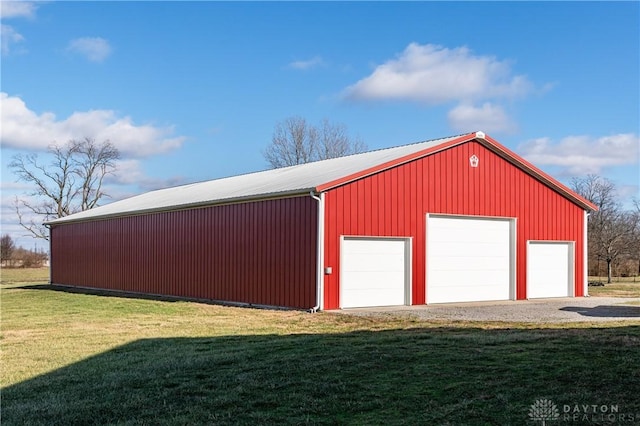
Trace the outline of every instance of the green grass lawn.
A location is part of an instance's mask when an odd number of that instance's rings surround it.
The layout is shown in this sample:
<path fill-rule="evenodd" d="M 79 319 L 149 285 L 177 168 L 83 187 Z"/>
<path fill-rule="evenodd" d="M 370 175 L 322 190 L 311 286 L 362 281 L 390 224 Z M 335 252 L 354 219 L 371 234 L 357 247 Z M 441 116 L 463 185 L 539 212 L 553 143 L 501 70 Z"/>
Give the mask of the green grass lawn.
<path fill-rule="evenodd" d="M 589 282 L 600 282 L 604 284 L 604 286 L 589 286 L 589 295 L 594 296 L 621 297 L 640 297 L 640 278 L 636 277 L 612 277 L 612 283 L 606 283 L 606 277 L 589 277 Z"/>
<path fill-rule="evenodd" d="M 640 322 L 550 324 L 429 322 L 390 317 L 356 317 L 340 314 L 246 309 L 187 302 L 172 302 L 66 292 L 44 285 L 21 285 L 21 278 L 4 281 L 0 293 L 2 321 L 2 370 L 0 374 L 3 425 L 80 425 L 93 424 L 152 425 L 225 424 L 347 424 L 512 425 L 541 424 L 528 420 L 529 407 L 539 398 L 548 398 L 557 404 L 562 417 L 564 404 L 617 405 L 620 414 L 635 415 L 640 423 Z M 612 424 L 592 419 L 571 424 Z"/>
<path fill-rule="evenodd" d="M 49 268 L 0 268 L 0 285 L 10 285 L 34 283 L 47 283 L 49 280 Z"/>

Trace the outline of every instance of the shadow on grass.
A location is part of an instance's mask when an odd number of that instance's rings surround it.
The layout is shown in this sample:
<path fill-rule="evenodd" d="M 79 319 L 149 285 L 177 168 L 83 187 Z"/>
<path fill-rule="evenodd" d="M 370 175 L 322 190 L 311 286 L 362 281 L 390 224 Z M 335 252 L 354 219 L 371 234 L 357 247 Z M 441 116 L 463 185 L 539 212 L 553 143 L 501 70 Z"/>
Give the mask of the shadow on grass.
<path fill-rule="evenodd" d="M 157 295 L 142 293 L 137 293 L 105 289 L 69 286 L 56 284 L 36 284 L 34 285 L 26 285 L 13 287 L 14 289 L 35 290 L 41 290 L 61 292 L 73 294 L 83 294 L 99 296 L 116 297 L 131 299 L 153 300 L 173 302 L 178 301 L 183 301 L 187 299 L 177 297 L 161 295 Z M 189 300 L 197 300 L 195 299 L 188 299 Z"/>
<path fill-rule="evenodd" d="M 610 305 L 601 305 L 594 307 L 567 306 L 559 309 L 563 311 L 575 312 L 583 316 L 592 317 L 626 318 L 640 318 L 640 306 Z"/>
<path fill-rule="evenodd" d="M 442 328 L 352 332 L 340 334 L 262 335 L 197 338 L 164 338 L 138 340 L 26 381 L 2 389 L 2 425 L 168 424 L 457 424 L 527 424 L 529 407 L 539 398 L 549 398 L 557 404 L 618 404 L 621 412 L 640 412 L 640 356 L 640 325 L 612 328 L 576 329 L 516 329 Z"/>
<path fill-rule="evenodd" d="M 80 294 L 129 299 L 148 300 L 168 302 L 195 302 L 212 305 L 231 306 L 254 308 L 265 308 L 275 310 L 292 310 L 295 308 L 286 308 L 274 306 L 267 306 L 243 303 L 238 302 L 218 301 L 209 299 L 193 298 L 176 296 L 129 292 L 116 290 L 81 287 L 70 286 L 55 284 L 36 284 L 11 287 L 14 289 L 35 290 L 43 290 L 61 292 L 72 294 Z"/>

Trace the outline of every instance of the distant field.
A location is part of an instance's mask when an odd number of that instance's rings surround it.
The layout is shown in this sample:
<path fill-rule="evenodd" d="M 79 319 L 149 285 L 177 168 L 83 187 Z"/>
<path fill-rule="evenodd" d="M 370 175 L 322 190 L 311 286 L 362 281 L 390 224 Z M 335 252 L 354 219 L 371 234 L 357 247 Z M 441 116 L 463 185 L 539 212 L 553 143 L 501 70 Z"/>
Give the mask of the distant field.
<path fill-rule="evenodd" d="M 14 284 L 37 283 L 49 283 L 49 268 L 0 268 L 0 284 L 5 285 Z"/>
<path fill-rule="evenodd" d="M 616 405 L 620 414 L 640 413 L 640 321 L 600 323 L 544 324 L 430 321 L 391 317 L 357 317 L 340 314 L 264 310 L 75 293 L 33 283 L 43 282 L 34 271 L 25 271 L 25 277 L 4 275 L 0 289 L 2 367 L 0 377 L 2 400 L 2 425 L 66 425 L 105 424 L 141 425 L 234 424 L 392 424 L 477 425 L 530 424 L 531 405 L 545 397 L 559 406 L 578 404 Z"/>
<path fill-rule="evenodd" d="M 632 277 L 612 277 L 612 283 L 623 282 L 635 282 L 640 283 L 640 277 L 634 276 Z M 589 276 L 589 281 L 597 281 L 606 283 L 607 279 L 606 275 L 601 277 L 593 276 Z"/>
<path fill-rule="evenodd" d="M 637 277 L 617 277 L 612 279 L 612 283 L 606 283 L 606 277 L 589 277 L 589 282 L 599 282 L 604 283 L 604 286 L 589 286 L 589 294 L 592 296 L 619 297 L 640 297 L 640 279 Z"/>

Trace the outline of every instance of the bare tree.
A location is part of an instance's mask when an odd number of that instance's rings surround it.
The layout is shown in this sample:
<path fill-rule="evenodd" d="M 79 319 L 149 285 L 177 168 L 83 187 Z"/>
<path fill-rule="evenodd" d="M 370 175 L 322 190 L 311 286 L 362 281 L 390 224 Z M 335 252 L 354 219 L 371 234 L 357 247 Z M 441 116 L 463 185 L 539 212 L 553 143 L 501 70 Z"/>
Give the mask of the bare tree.
<path fill-rule="evenodd" d="M 612 263 L 616 262 L 620 257 L 628 253 L 628 245 L 629 239 L 636 227 L 635 215 L 623 210 L 618 198 L 615 184 L 607 179 L 596 175 L 589 175 L 584 178 L 573 178 L 571 183 L 573 190 L 596 205 L 599 210 L 589 215 L 588 230 L 588 242 L 590 251 L 600 259 L 605 260 L 607 267 L 607 282 L 611 283 L 612 269 Z"/>
<path fill-rule="evenodd" d="M 637 262 L 638 266 L 637 273 L 640 277 L 640 199 L 633 199 L 634 210 L 630 214 L 632 215 L 634 227 L 630 236 L 628 245 L 629 251 L 629 259 Z"/>
<path fill-rule="evenodd" d="M 108 197 L 108 194 L 103 192 L 103 185 L 105 177 L 115 172 L 116 168 L 115 162 L 120 158 L 119 152 L 115 146 L 108 141 L 98 144 L 92 139 L 86 138 L 77 144 L 78 148 L 77 152 L 75 173 L 79 178 L 81 184 L 79 192 L 80 198 L 80 210 L 82 211 L 94 208 L 103 197 Z"/>
<path fill-rule="evenodd" d="M 10 235 L 6 234 L 0 237 L 0 260 L 3 265 L 9 262 L 12 258 L 13 253 L 15 249 L 15 244 L 13 240 Z"/>
<path fill-rule="evenodd" d="M 276 125 L 272 138 L 272 142 L 263 153 L 266 160 L 275 168 L 307 163 L 313 161 L 316 148 L 316 138 L 315 131 L 312 127 L 308 125 L 305 119 L 301 117 L 289 117 Z"/>
<path fill-rule="evenodd" d="M 325 118 L 316 131 L 318 141 L 316 145 L 317 149 L 317 159 L 327 159 L 340 157 L 366 151 L 367 147 L 360 139 L 351 139 L 348 134 L 347 127 L 343 124 L 332 124 Z"/>
<path fill-rule="evenodd" d="M 310 125 L 303 117 L 294 116 L 276 124 L 271 143 L 262 153 L 272 167 L 276 168 L 308 163 L 314 161 L 344 156 L 365 151 L 367 147 L 360 139 L 350 139 L 345 124 L 332 124 L 327 119 L 323 120 L 320 126 Z"/>
<path fill-rule="evenodd" d="M 110 141 L 96 143 L 94 139 L 86 138 L 82 140 L 71 140 L 63 146 L 54 143 L 46 150 L 52 160 L 48 163 L 41 163 L 37 154 L 21 154 L 14 156 L 9 166 L 18 179 L 33 185 L 33 190 L 21 198 L 16 197 L 15 208 L 20 224 L 35 237 L 48 240 L 48 232 L 43 222 L 95 207 L 101 199 L 108 196 L 103 189 L 104 178 L 116 171 L 116 162 L 120 157 L 119 151 Z"/>

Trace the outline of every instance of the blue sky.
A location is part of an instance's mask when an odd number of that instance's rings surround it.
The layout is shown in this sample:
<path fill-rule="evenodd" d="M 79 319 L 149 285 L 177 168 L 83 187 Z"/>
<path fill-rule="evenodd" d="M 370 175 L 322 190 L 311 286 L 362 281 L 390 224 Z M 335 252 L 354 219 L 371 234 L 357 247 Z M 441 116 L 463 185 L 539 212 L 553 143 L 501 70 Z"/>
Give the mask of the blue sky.
<path fill-rule="evenodd" d="M 640 95 L 640 2 L 231 2 L 1 2 L 2 35 L 1 97 L 2 117 L 2 233 L 10 233 L 19 244 L 30 248 L 36 243 L 19 229 L 10 201 L 25 190 L 6 167 L 15 153 L 43 152 L 49 144 L 87 136 L 113 142 L 123 153 L 118 176 L 109 183 L 109 193 L 117 199 L 161 187 L 267 169 L 261 151 L 269 144 L 276 123 L 296 114 L 315 124 L 325 119 L 346 125 L 350 133 L 374 149 L 482 130 L 566 184 L 571 177 L 595 173 L 615 181 L 625 199 L 639 195 Z"/>

